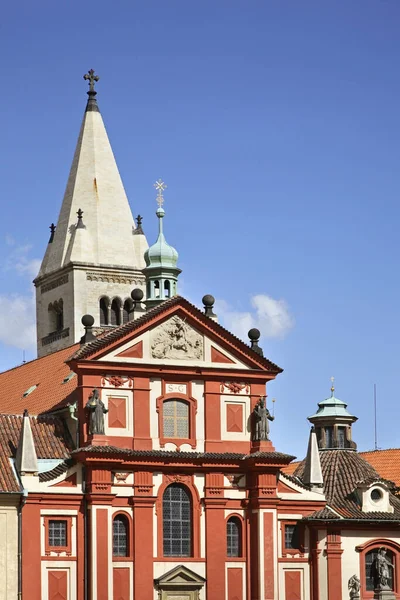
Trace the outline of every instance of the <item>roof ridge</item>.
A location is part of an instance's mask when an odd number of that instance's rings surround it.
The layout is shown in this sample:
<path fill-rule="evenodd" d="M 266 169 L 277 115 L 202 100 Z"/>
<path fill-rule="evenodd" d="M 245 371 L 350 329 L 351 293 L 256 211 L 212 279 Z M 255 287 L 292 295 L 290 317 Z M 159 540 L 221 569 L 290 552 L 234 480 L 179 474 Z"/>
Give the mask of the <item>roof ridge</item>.
<path fill-rule="evenodd" d="M 203 312 L 198 307 L 182 296 L 177 295 L 163 302 L 159 305 L 151 309 L 138 318 L 116 327 L 108 332 L 77 350 L 67 361 L 75 358 L 80 359 L 80 351 L 83 355 L 83 358 L 87 357 L 106 346 L 108 341 L 115 342 L 144 324 L 153 317 L 164 312 L 169 308 L 182 302 L 190 309 L 194 310 L 203 318 L 208 318 L 207 322 L 216 334 L 218 329 L 226 336 L 230 337 L 244 349 L 245 348 L 248 355 L 263 362 L 268 363 L 269 368 L 277 370 L 278 373 L 284 370 L 267 358 L 261 356 L 252 350 L 243 340 L 239 338 L 222 325 L 205 316 Z"/>
<path fill-rule="evenodd" d="M 50 353 L 40 357 L 37 357 L 29 361 L 20 364 L 0 372 L 0 376 L 10 372 L 24 367 L 30 365 L 35 362 L 46 359 L 47 358 L 53 356 L 58 353 L 61 352 L 65 351 L 69 348 L 71 348 L 76 345 L 79 345 L 79 342 L 75 342 L 69 346 L 63 348 Z"/>

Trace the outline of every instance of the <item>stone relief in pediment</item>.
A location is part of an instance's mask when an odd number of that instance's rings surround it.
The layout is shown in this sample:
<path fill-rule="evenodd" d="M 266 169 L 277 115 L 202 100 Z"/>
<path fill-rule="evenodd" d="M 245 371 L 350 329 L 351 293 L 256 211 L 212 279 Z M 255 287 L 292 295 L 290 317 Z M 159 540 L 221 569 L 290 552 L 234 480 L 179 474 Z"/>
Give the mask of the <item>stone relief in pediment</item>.
<path fill-rule="evenodd" d="M 153 358 L 160 359 L 202 360 L 204 355 L 204 343 L 203 336 L 201 335 L 178 316 L 175 316 L 153 330 L 151 334 L 151 354 Z"/>

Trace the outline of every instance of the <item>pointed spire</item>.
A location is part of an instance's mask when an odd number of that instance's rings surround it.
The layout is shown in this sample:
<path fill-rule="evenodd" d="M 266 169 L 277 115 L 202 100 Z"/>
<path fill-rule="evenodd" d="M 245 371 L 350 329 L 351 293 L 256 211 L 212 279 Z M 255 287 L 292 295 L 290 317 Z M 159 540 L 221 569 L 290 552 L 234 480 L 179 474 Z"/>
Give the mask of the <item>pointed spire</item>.
<path fill-rule="evenodd" d="M 20 475 L 38 475 L 38 464 L 37 457 L 31 426 L 29 414 L 27 409 L 25 409 L 23 416 L 19 442 L 16 455 L 15 466 Z"/>
<path fill-rule="evenodd" d="M 81 251 L 76 245 L 73 235 L 72 227 L 76 228 L 76 216 L 78 209 L 84 212 L 86 229 L 84 262 L 99 265 L 118 265 L 124 268 L 142 269 L 145 265 L 143 255 L 148 246 L 145 236 L 136 236 L 132 234 L 136 227 L 101 114 L 97 108 L 95 84 L 99 79 L 92 69 L 83 78 L 89 82 L 89 98 L 83 120 L 57 224 L 57 233 L 52 244 L 48 248 L 39 273 L 39 278 L 64 268 L 69 262 L 82 261 Z"/>
<path fill-rule="evenodd" d="M 311 487 L 312 491 L 322 493 L 323 485 L 323 478 L 317 439 L 314 427 L 312 427 L 310 433 L 307 454 L 306 458 L 303 478 L 303 482 Z"/>
<path fill-rule="evenodd" d="M 88 99 L 86 108 L 86 112 L 90 112 L 92 111 L 96 112 L 100 112 L 97 103 L 96 97 L 97 93 L 94 88 L 94 84 L 99 81 L 100 77 L 94 74 L 94 70 L 90 69 L 87 74 L 83 76 L 84 79 L 89 81 L 89 91 L 87 92 L 88 96 Z"/>

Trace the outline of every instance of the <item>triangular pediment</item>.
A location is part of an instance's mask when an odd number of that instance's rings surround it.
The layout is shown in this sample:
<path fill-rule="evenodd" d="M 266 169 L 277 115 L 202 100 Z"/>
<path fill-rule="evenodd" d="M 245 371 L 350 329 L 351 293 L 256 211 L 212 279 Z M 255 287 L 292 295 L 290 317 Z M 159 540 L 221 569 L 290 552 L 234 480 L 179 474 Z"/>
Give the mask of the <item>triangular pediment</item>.
<path fill-rule="evenodd" d="M 87 359 L 118 363 L 133 363 L 196 366 L 200 365 L 218 369 L 237 369 L 241 370 L 256 369 L 270 371 L 273 376 L 282 370 L 265 358 L 254 352 L 251 348 L 183 298 L 177 296 L 163 303 L 137 319 L 111 331 L 84 346 L 73 356 L 71 360 Z"/>
<path fill-rule="evenodd" d="M 202 576 L 183 565 L 178 565 L 163 575 L 159 578 L 155 580 L 156 583 L 160 588 L 172 586 L 184 585 L 192 587 L 196 587 L 204 585 L 205 580 Z"/>

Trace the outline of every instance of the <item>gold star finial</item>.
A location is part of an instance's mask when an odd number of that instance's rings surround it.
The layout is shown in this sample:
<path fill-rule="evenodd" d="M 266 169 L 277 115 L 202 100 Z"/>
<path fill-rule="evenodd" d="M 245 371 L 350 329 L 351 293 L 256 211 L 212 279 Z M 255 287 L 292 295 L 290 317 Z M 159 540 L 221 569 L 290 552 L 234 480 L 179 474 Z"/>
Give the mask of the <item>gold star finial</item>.
<path fill-rule="evenodd" d="M 332 397 L 335 390 L 334 384 L 335 378 L 333 376 L 330 378 L 331 382 L 331 387 Z"/>
<path fill-rule="evenodd" d="M 161 179 L 159 179 L 155 182 L 154 187 L 156 188 L 157 192 L 157 196 L 156 200 L 160 208 L 161 207 L 163 206 L 164 200 L 163 193 L 167 186 Z"/>

